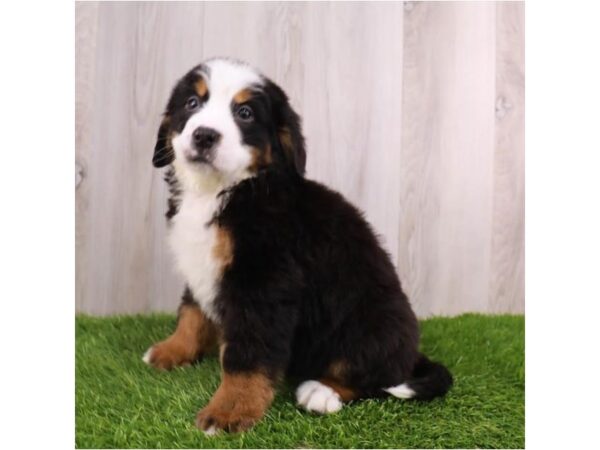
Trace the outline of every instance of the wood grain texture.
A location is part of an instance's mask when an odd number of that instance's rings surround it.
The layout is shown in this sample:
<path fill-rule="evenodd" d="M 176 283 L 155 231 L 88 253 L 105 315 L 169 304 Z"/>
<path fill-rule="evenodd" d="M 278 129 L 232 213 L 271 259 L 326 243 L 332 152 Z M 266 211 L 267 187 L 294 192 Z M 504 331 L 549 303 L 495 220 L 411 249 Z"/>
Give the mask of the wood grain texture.
<path fill-rule="evenodd" d="M 498 2 L 496 8 L 496 130 L 494 160 L 493 216 L 492 233 L 492 248 L 490 277 L 489 312 L 524 312 L 524 273 L 525 263 L 524 259 L 525 169 L 525 131 L 524 127 L 525 115 L 525 44 L 524 2 Z"/>
<path fill-rule="evenodd" d="M 98 30 L 95 39 L 95 79 L 88 139 L 92 146 L 86 175 L 77 194 L 77 204 L 90 204 L 86 212 L 77 216 L 85 229 L 85 256 L 77 260 L 80 286 L 76 310 L 96 314 L 123 313 L 157 310 L 175 310 L 183 285 L 174 275 L 164 236 L 166 232 L 164 217 L 166 194 L 161 172 L 152 169 L 151 158 L 161 113 L 172 84 L 183 72 L 202 58 L 201 43 L 202 4 L 126 3 L 102 3 L 97 6 Z"/>
<path fill-rule="evenodd" d="M 75 131 L 76 159 L 75 163 L 76 179 L 76 227 L 75 248 L 77 265 L 76 276 L 76 304 L 77 310 L 92 311 L 95 298 L 88 290 L 88 281 L 91 275 L 88 269 L 88 241 L 94 238 L 87 233 L 89 223 L 89 208 L 95 206 L 89 204 L 89 193 L 90 185 L 87 181 L 87 173 L 91 154 L 93 150 L 93 144 L 91 140 L 91 125 L 93 118 L 93 98 L 95 81 L 95 69 L 96 39 L 98 20 L 98 4 L 91 2 L 76 2 L 75 7 L 75 37 L 76 76 Z"/>
<path fill-rule="evenodd" d="M 440 3 L 422 2 L 405 9 L 404 58 L 403 128 L 400 174 L 401 182 L 399 260 L 400 274 L 418 315 L 423 316 L 487 310 L 489 294 L 494 141 L 495 61 L 495 3 L 447 2 Z"/>
<path fill-rule="evenodd" d="M 397 169 L 400 163 L 401 125 L 400 118 L 402 75 L 402 3 L 355 3 L 262 3 L 259 9 L 254 3 L 206 3 L 206 20 L 204 24 L 204 53 L 208 56 L 226 55 L 250 61 L 285 89 L 303 119 L 308 151 L 307 175 L 339 190 L 364 210 L 379 233 L 383 243 L 396 261 L 398 227 L 398 208 L 386 208 L 388 202 L 397 203 L 399 196 Z M 225 21 L 234 33 L 223 40 L 222 25 Z M 389 111 L 397 111 L 395 123 L 389 119 Z"/>
<path fill-rule="evenodd" d="M 282 86 L 303 118 L 308 147 L 307 175 L 337 189 L 364 211 L 397 265 L 405 287 L 419 315 L 453 314 L 465 311 L 521 311 L 523 307 L 522 284 L 523 115 L 522 6 L 460 3 L 366 2 L 349 3 L 261 2 L 117 3 L 76 3 L 76 160 L 81 175 L 76 190 L 77 312 L 104 314 L 175 310 L 184 282 L 176 277 L 166 242 L 165 211 L 166 191 L 161 172 L 151 166 L 150 160 L 161 113 L 173 84 L 186 70 L 209 56 L 230 56 L 249 61 Z M 495 112 L 498 97 L 512 105 L 500 119 Z"/>
<path fill-rule="evenodd" d="M 360 207 L 380 235 L 382 243 L 397 261 L 399 209 L 395 205 L 399 203 L 400 187 L 399 175 L 401 139 L 403 9 L 401 3 L 375 3 L 347 4 L 341 3 L 308 3 L 305 20 L 305 34 L 302 58 L 306 63 L 302 94 L 303 102 L 301 111 L 303 116 L 309 154 L 307 168 L 308 175 L 340 191 L 352 202 Z"/>

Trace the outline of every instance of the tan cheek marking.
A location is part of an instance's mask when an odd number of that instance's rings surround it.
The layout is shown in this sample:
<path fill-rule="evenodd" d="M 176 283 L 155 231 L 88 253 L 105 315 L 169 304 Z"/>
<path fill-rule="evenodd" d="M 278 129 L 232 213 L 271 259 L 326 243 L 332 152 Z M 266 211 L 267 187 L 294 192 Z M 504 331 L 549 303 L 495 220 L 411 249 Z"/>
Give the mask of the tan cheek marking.
<path fill-rule="evenodd" d="M 288 127 L 280 128 L 278 133 L 280 141 L 283 147 L 283 149 L 289 157 L 293 160 L 294 155 L 294 151 L 293 149 L 291 133 Z"/>
<path fill-rule="evenodd" d="M 207 94 L 208 90 L 206 83 L 204 79 L 205 78 L 200 78 L 195 84 L 195 89 L 197 94 L 202 98 Z"/>
<path fill-rule="evenodd" d="M 291 135 L 290 130 L 288 127 L 284 127 L 279 129 L 279 140 L 281 141 L 281 145 L 283 145 L 283 149 L 290 154 L 292 154 L 294 149 L 292 147 L 292 133 Z"/>
<path fill-rule="evenodd" d="M 249 100 L 252 96 L 252 91 L 249 89 L 244 89 L 235 94 L 233 98 L 235 103 L 240 104 L 245 102 Z"/>
<path fill-rule="evenodd" d="M 252 172 L 256 172 L 262 168 L 266 167 L 272 163 L 272 150 L 270 144 L 267 144 L 267 147 L 263 150 L 256 148 L 251 148 L 251 162 L 248 169 Z"/>
<path fill-rule="evenodd" d="M 212 250 L 213 256 L 219 263 L 221 272 L 223 272 L 233 263 L 233 252 L 234 248 L 233 239 L 230 232 L 224 227 L 217 226 L 216 233 L 216 241 Z"/>
<path fill-rule="evenodd" d="M 270 144 L 268 144 L 266 149 L 264 155 L 265 164 L 268 165 L 272 163 L 272 149 Z"/>

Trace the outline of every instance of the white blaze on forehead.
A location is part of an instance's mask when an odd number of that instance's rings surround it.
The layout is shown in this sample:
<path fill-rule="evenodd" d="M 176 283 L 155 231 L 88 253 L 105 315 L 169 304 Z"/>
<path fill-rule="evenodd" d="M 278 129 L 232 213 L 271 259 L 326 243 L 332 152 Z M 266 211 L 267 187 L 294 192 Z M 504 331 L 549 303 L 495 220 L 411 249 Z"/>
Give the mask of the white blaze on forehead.
<path fill-rule="evenodd" d="M 225 59 L 212 59 L 203 64 L 207 71 L 198 70 L 206 82 L 208 90 L 208 101 L 202 106 L 200 110 L 189 118 L 181 134 L 172 139 L 177 158 L 184 159 L 183 151 L 192 145 L 192 134 L 195 129 L 202 126 L 214 129 L 220 134 L 221 138 L 215 149 L 212 163 L 215 169 L 231 181 L 239 180 L 248 176 L 247 170 L 252 160 L 251 149 L 242 142 L 242 134 L 234 119 L 231 107 L 232 101 L 236 94 L 245 89 L 264 84 L 262 76 L 250 66 L 244 63 Z"/>
<path fill-rule="evenodd" d="M 204 75 L 207 80 L 210 98 L 209 103 L 213 96 L 230 103 L 235 94 L 244 89 L 254 85 L 263 85 L 263 80 L 260 74 L 250 66 L 244 63 L 226 59 L 213 59 L 203 64 L 207 69 L 208 73 Z"/>

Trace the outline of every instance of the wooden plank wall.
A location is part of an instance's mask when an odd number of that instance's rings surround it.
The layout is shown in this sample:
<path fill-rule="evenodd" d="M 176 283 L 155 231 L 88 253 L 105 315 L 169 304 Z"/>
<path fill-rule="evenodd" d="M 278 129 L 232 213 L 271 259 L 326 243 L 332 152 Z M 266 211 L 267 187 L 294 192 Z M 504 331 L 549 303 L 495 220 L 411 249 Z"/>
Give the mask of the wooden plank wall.
<path fill-rule="evenodd" d="M 152 168 L 150 161 L 159 118 L 173 83 L 188 69 L 207 57 L 225 55 L 249 61 L 285 88 L 303 119 L 309 154 L 307 175 L 339 190 L 366 212 L 397 266 L 403 283 L 419 316 L 458 314 L 462 312 L 524 312 L 524 4 L 483 2 L 261 3 L 109 3 L 76 3 L 76 300 L 78 313 L 105 314 L 176 310 L 183 282 L 174 275 L 165 237 L 164 214 L 166 194 L 161 172 Z"/>

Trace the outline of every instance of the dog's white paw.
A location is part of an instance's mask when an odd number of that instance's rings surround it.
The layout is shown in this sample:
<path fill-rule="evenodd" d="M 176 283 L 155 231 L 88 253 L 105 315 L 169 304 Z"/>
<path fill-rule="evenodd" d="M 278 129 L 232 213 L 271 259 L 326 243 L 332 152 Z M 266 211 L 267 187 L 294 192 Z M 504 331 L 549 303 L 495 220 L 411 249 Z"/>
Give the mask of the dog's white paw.
<path fill-rule="evenodd" d="M 315 380 L 309 380 L 300 384 L 296 391 L 296 397 L 298 404 L 308 411 L 323 414 L 327 414 L 337 412 L 342 408 L 343 404 L 339 395 L 331 388 Z"/>
<path fill-rule="evenodd" d="M 213 436 L 219 433 L 215 426 L 211 426 L 207 429 L 202 432 L 207 436 Z"/>
<path fill-rule="evenodd" d="M 146 364 L 150 365 L 151 361 L 151 357 L 153 349 L 153 346 L 146 351 L 142 357 L 142 359 Z"/>

